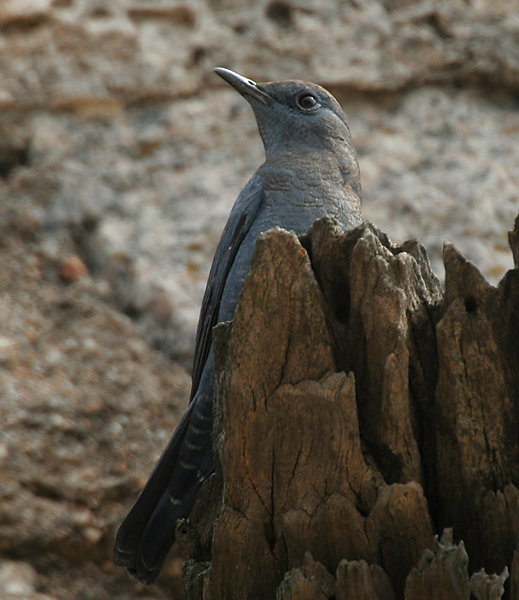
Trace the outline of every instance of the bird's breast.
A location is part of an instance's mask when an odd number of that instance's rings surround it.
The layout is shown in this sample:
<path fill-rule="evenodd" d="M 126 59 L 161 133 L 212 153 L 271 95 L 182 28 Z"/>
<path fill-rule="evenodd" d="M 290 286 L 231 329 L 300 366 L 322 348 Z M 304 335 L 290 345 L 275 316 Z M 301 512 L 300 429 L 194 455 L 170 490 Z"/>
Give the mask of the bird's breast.
<path fill-rule="evenodd" d="M 327 215 L 337 218 L 342 222 L 346 219 L 350 225 L 352 214 L 359 215 L 360 223 L 360 201 L 357 194 L 350 185 L 346 184 L 342 173 L 338 170 L 330 171 L 319 168 L 310 168 L 303 170 L 277 169 L 275 173 L 267 179 L 264 188 L 264 203 L 263 208 L 271 220 L 282 219 L 285 223 L 275 223 L 275 225 L 295 230 L 295 225 L 290 225 L 291 221 L 304 227 L 309 228 L 316 219 Z"/>

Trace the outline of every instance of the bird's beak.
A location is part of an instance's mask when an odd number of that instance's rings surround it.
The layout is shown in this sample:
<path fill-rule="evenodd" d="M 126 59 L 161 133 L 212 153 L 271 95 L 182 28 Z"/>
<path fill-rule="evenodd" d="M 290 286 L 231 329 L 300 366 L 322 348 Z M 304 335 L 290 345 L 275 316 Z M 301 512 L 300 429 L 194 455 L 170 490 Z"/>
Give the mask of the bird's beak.
<path fill-rule="evenodd" d="M 271 105 L 274 103 L 274 99 L 259 88 L 258 84 L 253 80 L 246 78 L 231 70 L 221 67 L 216 67 L 213 71 L 233 87 L 242 95 L 246 98 L 248 96 L 266 105 Z"/>

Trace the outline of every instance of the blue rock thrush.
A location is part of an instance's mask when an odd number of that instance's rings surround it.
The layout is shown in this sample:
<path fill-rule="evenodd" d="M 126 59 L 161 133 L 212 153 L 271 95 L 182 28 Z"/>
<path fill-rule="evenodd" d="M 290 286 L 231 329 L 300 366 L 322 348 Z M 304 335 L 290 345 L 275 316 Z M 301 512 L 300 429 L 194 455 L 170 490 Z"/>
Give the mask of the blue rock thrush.
<path fill-rule="evenodd" d="M 345 115 L 334 97 L 320 86 L 300 81 L 284 81 L 259 84 L 225 68 L 216 68 L 215 72 L 240 93 L 251 104 L 265 149 L 266 159 L 242 190 L 231 212 L 215 254 L 203 300 L 196 339 L 190 404 L 145 486 L 117 533 L 114 550 L 114 562 L 127 568 L 130 573 L 147 584 L 155 580 L 174 541 L 176 521 L 189 515 L 200 485 L 214 470 L 212 439 L 212 402 L 215 373 L 212 346 L 212 329 L 216 324 L 233 319 L 243 282 L 248 272 L 258 235 L 278 225 L 299 235 L 306 232 L 317 218 L 331 216 L 345 229 L 350 229 L 361 223 L 360 177 L 356 154 Z"/>

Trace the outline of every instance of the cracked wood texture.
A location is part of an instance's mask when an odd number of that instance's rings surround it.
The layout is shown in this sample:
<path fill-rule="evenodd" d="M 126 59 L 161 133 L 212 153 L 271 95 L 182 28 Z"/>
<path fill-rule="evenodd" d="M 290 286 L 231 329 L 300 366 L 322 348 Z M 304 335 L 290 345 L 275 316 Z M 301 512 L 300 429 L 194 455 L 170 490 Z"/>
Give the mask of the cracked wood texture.
<path fill-rule="evenodd" d="M 276 599 L 281 600 L 398 600 L 519 598 L 519 428 L 519 219 L 509 237 L 516 265 L 495 288 L 487 283 L 476 268 L 451 245 L 445 245 L 445 290 L 432 271 L 423 245 L 413 240 L 397 246 L 369 223 L 345 234 L 328 219 L 319 220 L 302 239 L 277 227 L 260 237 L 250 273 L 245 282 L 234 321 L 215 328 L 215 354 L 218 373 L 215 403 L 215 441 L 217 471 L 204 487 L 189 520 L 178 523 L 178 538 L 185 556 L 184 589 L 186 600 Z"/>

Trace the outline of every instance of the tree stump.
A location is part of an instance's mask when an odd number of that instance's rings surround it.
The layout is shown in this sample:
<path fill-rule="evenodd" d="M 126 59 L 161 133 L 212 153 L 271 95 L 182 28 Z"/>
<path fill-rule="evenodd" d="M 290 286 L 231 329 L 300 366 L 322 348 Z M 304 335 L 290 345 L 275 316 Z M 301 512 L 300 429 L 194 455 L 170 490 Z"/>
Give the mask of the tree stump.
<path fill-rule="evenodd" d="M 189 520 L 178 525 L 178 538 L 185 554 L 184 583 L 186 600 L 276 599 L 281 600 L 371 600 L 484 599 L 519 596 L 519 268 L 519 216 L 509 238 L 516 265 L 495 288 L 450 244 L 445 245 L 446 290 L 431 270 L 424 247 L 416 240 L 396 245 L 369 223 L 345 234 L 328 219 L 319 220 L 303 238 L 277 228 L 261 235 L 233 322 L 216 327 L 214 338 L 218 376 L 215 403 L 215 445 L 217 472 L 205 485 Z"/>

